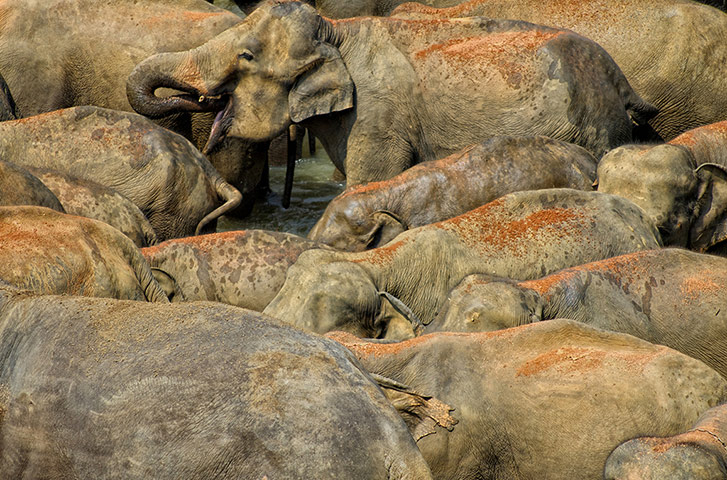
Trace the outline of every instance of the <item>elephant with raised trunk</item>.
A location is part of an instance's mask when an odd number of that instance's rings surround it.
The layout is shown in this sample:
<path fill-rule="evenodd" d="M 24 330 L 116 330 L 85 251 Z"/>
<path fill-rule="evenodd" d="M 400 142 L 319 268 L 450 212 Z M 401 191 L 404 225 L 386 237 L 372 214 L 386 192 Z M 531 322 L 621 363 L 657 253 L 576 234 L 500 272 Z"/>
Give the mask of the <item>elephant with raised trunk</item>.
<path fill-rule="evenodd" d="M 22 166 L 54 170 L 80 179 L 92 181 L 115 190 L 133 202 L 149 220 L 159 241 L 213 230 L 218 217 L 234 209 L 241 201 L 241 193 L 222 178 L 206 158 L 185 138 L 159 126 L 141 115 L 89 106 L 70 108 L 13 121 L 0 122 L 0 157 Z"/>
<path fill-rule="evenodd" d="M 391 14 L 398 18 L 440 20 L 445 18 L 475 16 L 515 19 L 570 30 L 593 40 L 603 47 L 619 66 L 635 90 L 648 102 L 660 111 L 649 123 L 644 135 L 651 134 L 664 140 L 668 140 L 689 129 L 727 119 L 727 77 L 723 72 L 723 65 L 727 64 L 727 14 L 711 7 L 687 0 L 547 0 L 470 0 L 453 7 L 436 9 L 412 2 L 400 6 Z"/>
<path fill-rule="evenodd" d="M 633 123 L 645 124 L 657 111 L 637 95 L 610 56 L 597 44 L 572 32 L 515 21 L 476 18 L 434 22 L 371 17 L 335 22 L 320 17 L 312 7 L 295 1 L 268 1 L 252 12 L 244 21 L 197 48 L 183 52 L 154 55 L 138 65 L 128 78 L 127 91 L 132 108 L 153 118 L 179 112 L 206 110 L 218 113 L 206 149 L 231 136 L 250 141 L 268 141 L 296 122 L 308 128 L 322 143 L 335 166 L 346 175 L 348 186 L 388 178 L 421 161 L 441 158 L 464 147 L 498 135 L 544 135 L 579 144 L 599 157 L 609 150 L 632 139 Z M 182 94 L 161 98 L 154 91 L 163 87 L 181 90 Z"/>
<path fill-rule="evenodd" d="M 363 252 L 343 252 L 314 249 L 303 252 L 289 269 L 283 287 L 263 312 L 320 334 L 333 330 L 345 330 L 360 336 L 398 338 L 412 336 L 432 321 L 451 289 L 467 275 L 481 273 L 519 279 L 532 279 L 563 268 L 630 252 L 657 248 L 662 245 L 653 224 L 636 205 L 618 196 L 567 189 L 547 189 L 511 193 L 458 217 L 406 231 L 384 246 Z"/>
<path fill-rule="evenodd" d="M 489 331 L 558 318 L 569 318 L 603 329 L 630 334 L 650 342 L 668 346 L 700 360 L 727 378 L 727 259 L 674 248 L 637 252 L 568 268 L 537 279 L 518 282 L 506 279 L 495 279 L 487 275 L 475 275 L 465 278 L 448 296 L 446 304 L 434 321 L 427 327 L 427 331 Z"/>
<path fill-rule="evenodd" d="M 22 288 L 31 289 L 40 294 L 76 295 L 158 302 L 168 302 L 166 295 L 153 277 L 151 270 L 141 253 L 131 240 L 114 228 L 105 223 L 84 217 L 62 214 L 46 207 L 0 207 L 0 279 Z"/>
<path fill-rule="evenodd" d="M 384 245 L 403 231 L 457 216 L 511 192 L 552 188 L 571 188 L 590 191 L 596 176 L 596 160 L 588 151 L 575 145 L 545 137 L 508 137 L 494 137 L 481 144 L 470 146 L 443 159 L 421 163 L 389 179 L 350 188 L 332 200 L 308 235 L 310 239 L 347 251 L 360 251 Z"/>

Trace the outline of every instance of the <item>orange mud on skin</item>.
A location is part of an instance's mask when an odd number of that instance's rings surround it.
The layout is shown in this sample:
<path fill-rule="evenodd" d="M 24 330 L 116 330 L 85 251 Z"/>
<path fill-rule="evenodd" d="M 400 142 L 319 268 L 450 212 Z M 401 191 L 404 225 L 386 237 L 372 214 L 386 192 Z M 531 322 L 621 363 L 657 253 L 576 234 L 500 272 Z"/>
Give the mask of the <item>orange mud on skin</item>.
<path fill-rule="evenodd" d="M 620 364 L 635 371 L 641 372 L 646 364 L 663 353 L 664 349 L 660 349 L 656 352 L 640 353 L 607 351 L 599 349 L 568 347 L 562 347 L 539 355 L 533 359 L 527 361 L 516 371 L 516 376 L 529 376 L 539 374 L 549 370 L 554 370 L 559 375 L 578 374 L 585 373 L 600 368 L 606 360 L 611 362 L 617 359 Z"/>
<path fill-rule="evenodd" d="M 690 130 L 680 135 L 668 142 L 670 144 L 691 147 L 699 143 L 700 137 L 706 137 L 704 136 L 714 137 L 715 140 L 720 139 L 727 143 L 727 121 L 723 121 Z"/>
<path fill-rule="evenodd" d="M 202 252 L 207 253 L 218 247 L 224 246 L 225 243 L 234 241 L 248 236 L 248 231 L 228 231 L 223 232 L 194 236 L 171 239 L 154 246 L 145 248 L 142 251 L 146 257 L 153 256 L 157 254 L 164 249 L 177 244 L 185 244 L 190 245 Z"/>
<path fill-rule="evenodd" d="M 394 242 L 385 246 L 366 251 L 360 257 L 352 259 L 351 262 L 356 263 L 364 263 L 381 266 L 389 265 L 395 259 L 395 255 L 398 249 L 410 242 L 406 237 L 405 239 Z"/>
<path fill-rule="evenodd" d="M 711 294 L 713 295 L 722 292 L 726 294 L 725 285 L 721 285 L 716 283 L 708 277 L 709 272 L 702 271 L 695 274 L 684 279 L 680 285 L 680 292 L 684 300 L 691 301 L 697 300 L 701 295 L 703 293 Z"/>

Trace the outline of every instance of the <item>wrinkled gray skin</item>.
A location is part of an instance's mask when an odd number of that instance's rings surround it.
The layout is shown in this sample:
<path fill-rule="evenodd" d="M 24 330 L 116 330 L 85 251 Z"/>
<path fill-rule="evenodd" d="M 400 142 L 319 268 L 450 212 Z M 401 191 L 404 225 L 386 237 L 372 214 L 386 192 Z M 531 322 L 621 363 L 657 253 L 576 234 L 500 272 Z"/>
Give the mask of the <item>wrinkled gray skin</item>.
<path fill-rule="evenodd" d="M 446 299 L 449 291 L 467 275 L 481 273 L 517 279 L 533 279 L 563 268 L 631 252 L 661 247 L 656 229 L 639 208 L 621 197 L 567 189 L 548 189 L 512 193 L 458 217 L 407 231 L 385 246 L 363 252 L 345 252 L 310 250 L 302 253 L 295 264 L 289 268 L 284 286 L 263 312 L 305 329 L 320 333 L 341 329 L 362 337 L 402 338 L 417 334 L 416 320 L 405 311 L 407 306 L 424 325 L 430 323 Z M 403 308 L 380 293 L 384 292 L 403 302 Z"/>
<path fill-rule="evenodd" d="M 568 318 L 607 330 L 626 333 L 656 344 L 665 345 L 702 361 L 727 379 L 727 259 L 680 249 L 661 249 L 620 256 L 563 270 L 536 280 L 517 282 L 476 275 L 464 279 L 448 296 L 448 302 L 439 315 L 428 327 L 426 331 L 488 331 L 557 318 Z"/>
<path fill-rule="evenodd" d="M 239 192 L 224 180 L 202 154 L 186 139 L 153 123 L 140 115 L 88 106 L 65 109 L 19 120 L 0 123 L 0 157 L 22 166 L 55 170 L 74 177 L 99 183 L 115 190 L 133 202 L 149 220 L 159 240 L 196 234 L 204 229 L 214 231 L 217 218 L 239 204 L 241 196 Z"/>
<path fill-rule="evenodd" d="M 405 230 L 451 218 L 483 205 L 510 192 L 559 187 L 590 190 L 596 177 L 596 160 L 588 151 L 575 145 L 545 137 L 496 137 L 481 144 L 469 147 L 444 159 L 425 162 L 415 166 L 390 179 L 348 189 L 330 202 L 322 216 L 310 232 L 308 238 L 347 251 L 361 251 L 383 245 Z"/>
<path fill-rule="evenodd" d="M 604 156 L 598 168 L 598 191 L 620 195 L 631 200 L 644 209 L 660 229 L 665 245 L 679 246 L 702 252 L 727 253 L 724 241 L 727 237 L 727 148 L 722 141 L 727 141 L 727 122 L 719 123 L 725 131 L 713 130 L 711 125 L 687 132 L 667 144 L 654 146 L 625 146 L 615 149 Z M 711 142 L 702 141 L 706 136 Z"/>
<path fill-rule="evenodd" d="M 64 213 L 65 211 L 57 196 L 39 179 L 26 169 L 0 159 L 0 206 L 27 205 L 32 205 L 46 207 Z"/>
<path fill-rule="evenodd" d="M 170 240 L 151 248 L 141 249 L 155 277 L 172 301 L 210 300 L 229 304 L 258 311 L 262 311 L 278 292 L 284 283 L 287 270 L 304 250 L 323 247 L 318 243 L 287 233 L 256 230 L 227 232 Z"/>
<path fill-rule="evenodd" d="M 607 456 L 621 442 L 638 435 L 672 435 L 689 428 L 703 411 L 727 400 L 727 382 L 703 363 L 665 347 L 654 345 L 627 335 L 604 331 L 566 320 L 555 320 L 492 333 L 450 334 L 438 333 L 395 344 L 376 344 L 341 334 L 331 334 L 355 353 L 367 371 L 390 378 L 414 391 L 433 396 L 454 409 L 451 414 L 458 422 L 451 431 L 439 426 L 430 427 L 432 434 L 419 438 L 417 442 L 435 477 L 441 479 L 600 479 Z M 404 406 L 402 414 L 412 430 L 429 419 L 421 417 L 416 405 Z M 396 406 L 397 392 L 386 389 Z"/>
<path fill-rule="evenodd" d="M 241 21 L 241 17 L 202 0 L 121 0 L 110 2 L 94 0 L 3 0 L 2 5 L 4 14 L 0 17 L 0 69 L 16 101 L 19 116 L 25 117 L 74 106 L 93 105 L 116 110 L 132 111 L 126 96 L 126 79 L 137 63 L 155 53 L 186 50 L 197 46 Z M 226 179 L 242 192 L 249 193 L 237 213 L 243 214 L 252 207 L 255 187 L 260 183 L 266 158 L 267 145 L 249 145 L 231 137 L 208 155 L 210 161 Z M 205 145 L 213 122 L 214 114 L 193 112 L 173 115 L 158 120 L 159 124 L 184 136 L 200 149 Z"/>
<path fill-rule="evenodd" d="M 0 286 L 0 403 L 4 417 L 0 427 L 0 470 L 5 478 L 104 479 L 275 479 L 290 478 L 431 479 L 430 472 L 400 416 L 347 350 L 334 342 L 301 332 L 246 310 L 209 302 L 163 305 L 74 297 L 34 296 Z"/>
<path fill-rule="evenodd" d="M 596 43 L 569 32 L 520 22 L 470 19 L 434 23 L 371 17 L 333 23 L 321 18 L 312 7 L 298 2 L 267 2 L 256 9 L 242 22 L 199 47 L 185 52 L 155 55 L 140 63 L 128 78 L 127 90 L 130 104 L 138 112 L 153 118 L 179 111 L 206 109 L 220 112 L 210 141 L 234 136 L 250 141 L 268 141 L 287 129 L 291 123 L 300 123 L 320 139 L 334 165 L 346 175 L 348 185 L 388 178 L 421 161 L 438 159 L 496 135 L 544 135 L 579 144 L 597 156 L 632 139 L 633 122 L 644 123 L 657 112 L 633 91 L 616 64 Z M 153 91 L 170 86 L 188 93 L 171 98 L 158 98 Z"/>
<path fill-rule="evenodd" d="M 64 214 L 42 207 L 0 207 L 0 280 L 43 294 L 80 295 L 157 302 L 169 302 L 164 292 L 155 280 L 149 267 L 139 250 L 128 237 L 105 223 L 88 218 Z"/>
<path fill-rule="evenodd" d="M 385 16 L 391 14 L 394 9 L 399 5 L 406 2 L 404 0 L 315 0 L 315 8 L 323 15 L 330 18 L 345 18 L 359 16 Z M 448 7 L 456 5 L 462 2 L 462 0 L 424 0 L 422 4 L 434 7 Z"/>
<path fill-rule="evenodd" d="M 4 78 L 0 74 L 0 121 L 4 121 L 17 119 L 18 117 L 15 101 Z"/>
<path fill-rule="evenodd" d="M 542 0 L 473 0 L 445 9 L 434 9 L 415 3 L 402 4 L 392 15 L 399 18 L 420 19 L 441 19 L 451 17 L 479 16 L 514 19 L 571 30 L 598 43 L 611 55 L 633 87 L 647 101 L 660 111 L 639 134 L 647 137 L 651 133 L 657 139 L 668 140 L 689 129 L 727 119 L 727 79 L 721 66 L 727 63 L 727 15 L 711 7 L 686 0 L 549 0 L 545 9 Z"/>
<path fill-rule="evenodd" d="M 28 168 L 36 176 L 58 197 L 66 213 L 91 218 L 102 221 L 116 228 L 128 237 L 140 248 L 157 244 L 157 238 L 152 226 L 137 206 L 128 199 L 114 190 L 92 181 L 80 179 L 51 170 L 44 169 Z"/>
<path fill-rule="evenodd" d="M 727 405 L 721 405 L 706 411 L 688 431 L 667 438 L 649 437 L 637 438 L 624 443 L 615 449 L 607 459 L 604 474 L 604 480 L 659 480 L 663 479 L 678 480 L 721 480 L 727 477 L 727 447 L 725 443 L 727 436 Z"/>

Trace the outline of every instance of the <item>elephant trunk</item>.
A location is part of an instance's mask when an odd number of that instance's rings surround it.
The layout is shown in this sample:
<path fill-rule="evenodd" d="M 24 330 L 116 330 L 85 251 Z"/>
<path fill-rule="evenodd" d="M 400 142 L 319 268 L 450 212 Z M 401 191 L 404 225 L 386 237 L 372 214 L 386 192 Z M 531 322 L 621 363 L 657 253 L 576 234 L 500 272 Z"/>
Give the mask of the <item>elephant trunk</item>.
<path fill-rule="evenodd" d="M 137 65 L 128 77 L 126 87 L 128 100 L 132 108 L 138 113 L 151 118 L 159 118 L 174 113 L 183 111 L 188 112 L 214 111 L 220 108 L 216 101 L 208 100 L 199 89 L 176 75 L 180 70 L 180 66 L 184 65 L 189 60 L 187 51 L 178 53 L 166 53 L 158 54 L 148 58 Z M 158 97 L 155 91 L 160 88 L 169 88 L 184 92 L 183 94 L 164 97 Z"/>
<path fill-rule="evenodd" d="M 217 177 L 215 181 L 215 186 L 218 196 L 225 201 L 224 203 L 201 219 L 195 230 L 195 235 L 199 235 L 205 226 L 219 217 L 236 208 L 240 205 L 242 198 L 242 194 L 234 187 L 220 177 Z"/>

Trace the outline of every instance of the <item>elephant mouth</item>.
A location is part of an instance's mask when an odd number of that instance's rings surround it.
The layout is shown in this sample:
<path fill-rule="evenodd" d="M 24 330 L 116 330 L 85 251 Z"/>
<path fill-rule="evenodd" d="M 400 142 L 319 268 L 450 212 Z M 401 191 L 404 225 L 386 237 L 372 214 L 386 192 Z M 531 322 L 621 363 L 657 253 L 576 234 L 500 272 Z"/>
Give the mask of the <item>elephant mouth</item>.
<path fill-rule="evenodd" d="M 206 156 L 218 145 L 224 140 L 232 124 L 234 116 L 234 104 L 232 96 L 227 95 L 225 107 L 216 114 L 208 139 L 202 151 Z M 200 102 L 205 101 L 205 99 L 201 97 Z"/>

